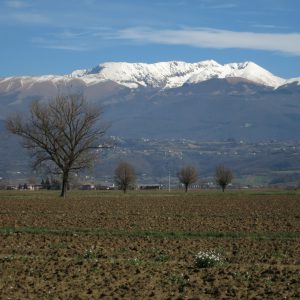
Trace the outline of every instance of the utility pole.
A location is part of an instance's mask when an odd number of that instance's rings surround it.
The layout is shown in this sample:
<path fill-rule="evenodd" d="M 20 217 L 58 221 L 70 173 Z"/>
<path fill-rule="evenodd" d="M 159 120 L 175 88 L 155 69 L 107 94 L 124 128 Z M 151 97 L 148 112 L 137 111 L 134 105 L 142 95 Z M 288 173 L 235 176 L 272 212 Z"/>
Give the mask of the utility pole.
<path fill-rule="evenodd" d="M 168 192 L 172 191 L 171 190 L 171 180 L 170 163 L 167 158 L 167 152 L 164 153 L 164 157 L 166 160 L 166 168 L 168 171 Z"/>
<path fill-rule="evenodd" d="M 168 176 L 168 191 L 170 192 L 171 191 L 170 182 L 170 171 L 169 169 Z"/>

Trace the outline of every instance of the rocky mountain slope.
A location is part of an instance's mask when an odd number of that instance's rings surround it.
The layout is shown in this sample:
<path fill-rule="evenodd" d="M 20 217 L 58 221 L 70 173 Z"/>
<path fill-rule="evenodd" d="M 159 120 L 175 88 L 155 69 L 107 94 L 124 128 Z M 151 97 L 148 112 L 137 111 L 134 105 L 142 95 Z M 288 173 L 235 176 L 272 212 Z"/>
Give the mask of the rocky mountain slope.
<path fill-rule="evenodd" d="M 285 79 L 276 76 L 252 62 L 236 63 L 222 65 L 212 60 L 195 63 L 189 63 L 172 61 L 152 64 L 136 63 L 107 63 L 99 65 L 89 70 L 77 70 L 68 75 L 60 76 L 53 75 L 36 77 L 27 76 L 0 78 L 0 119 L 5 119 L 8 114 L 14 111 L 26 111 L 32 99 L 46 100 L 59 94 L 78 93 L 84 94 L 90 101 L 104 107 L 104 118 L 112 124 L 108 134 L 133 138 L 149 137 L 156 138 L 190 138 L 196 140 L 221 140 L 232 139 L 253 141 L 267 139 L 277 139 L 281 140 L 300 139 L 300 102 L 299 98 L 300 92 L 299 78 Z"/>

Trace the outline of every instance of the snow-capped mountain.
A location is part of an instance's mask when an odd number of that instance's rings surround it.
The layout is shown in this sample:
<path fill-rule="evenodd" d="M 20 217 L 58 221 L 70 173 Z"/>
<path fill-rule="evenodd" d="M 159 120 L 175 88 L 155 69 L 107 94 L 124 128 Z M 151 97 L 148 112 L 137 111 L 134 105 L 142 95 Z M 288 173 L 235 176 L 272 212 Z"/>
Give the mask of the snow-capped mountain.
<path fill-rule="evenodd" d="M 162 62 L 150 64 L 144 63 L 110 62 L 98 65 L 90 70 L 77 70 L 67 75 L 52 75 L 36 76 L 32 77 L 28 76 L 12 77 L 0 78 L 0 90 L 8 92 L 15 90 L 19 90 L 28 91 L 42 86 L 46 90 L 54 88 L 58 89 L 72 85 L 78 86 L 84 88 L 104 83 L 110 81 L 130 89 L 145 88 L 152 88 L 164 90 L 172 88 L 177 88 L 187 84 L 197 84 L 211 79 L 240 78 L 262 85 L 276 89 L 282 85 L 291 84 L 295 82 L 300 82 L 300 78 L 295 78 L 287 80 L 274 75 L 258 65 L 252 62 L 233 63 L 222 65 L 213 60 L 208 60 L 195 63 L 189 63 L 178 61 Z"/>
<path fill-rule="evenodd" d="M 229 78 L 236 77 L 246 79 L 256 83 L 276 88 L 285 83 L 285 79 L 276 76 L 256 64 L 252 62 L 237 63 L 233 63 L 222 65 L 213 60 L 209 60 L 196 63 L 189 63 L 178 61 L 162 62 L 151 64 L 139 63 L 114 62 L 101 64 L 90 70 L 77 70 L 71 73 L 70 77 L 83 79 L 88 84 L 92 84 L 101 81 L 110 80 L 130 88 L 147 87 L 167 89 L 179 87 L 185 84 L 193 84 L 214 78 Z"/>
<path fill-rule="evenodd" d="M 28 76 L 0 78 L 0 121 L 5 119 L 8 114 L 17 111 L 26 112 L 33 99 L 48 100 L 60 94 L 81 93 L 91 102 L 101 105 L 104 109 L 106 119 L 113 124 L 109 134 L 128 137 L 183 138 L 210 140 L 221 140 L 232 138 L 239 140 L 288 139 L 300 139 L 299 127 L 300 123 L 300 77 L 286 80 L 276 76 L 252 62 L 234 63 L 222 65 L 212 60 L 195 63 L 177 62 L 162 62 L 153 64 L 116 62 L 101 64 L 90 70 L 78 70 L 68 75 L 57 76 L 53 75 L 32 77 Z"/>
<path fill-rule="evenodd" d="M 296 77 L 298 78 L 292 78 L 285 81 L 284 85 L 291 84 L 295 84 L 300 85 L 300 77 Z"/>

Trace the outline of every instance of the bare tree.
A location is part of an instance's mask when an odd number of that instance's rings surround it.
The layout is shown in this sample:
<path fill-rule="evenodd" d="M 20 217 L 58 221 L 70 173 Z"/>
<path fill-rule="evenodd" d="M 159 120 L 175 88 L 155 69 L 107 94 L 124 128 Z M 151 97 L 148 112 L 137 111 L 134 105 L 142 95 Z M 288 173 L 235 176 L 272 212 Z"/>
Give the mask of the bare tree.
<path fill-rule="evenodd" d="M 95 149 L 99 148 L 101 139 L 105 133 L 107 128 L 102 125 L 96 126 L 102 114 L 101 109 L 89 105 L 84 97 L 80 95 L 69 95 L 67 96 L 59 96 L 47 102 L 34 101 L 31 105 L 29 118 L 25 118 L 19 113 L 10 116 L 6 121 L 7 129 L 12 133 L 21 137 L 25 148 L 30 151 L 33 161 L 33 168 L 46 167 L 52 172 L 60 175 L 62 179 L 61 190 L 61 196 L 65 197 L 70 172 L 78 172 L 83 169 L 90 167 L 97 158 L 97 152 Z"/>
<path fill-rule="evenodd" d="M 118 187 L 124 191 L 125 194 L 127 190 L 131 185 L 133 185 L 134 184 L 136 177 L 134 168 L 130 163 L 123 161 L 124 162 L 120 162 L 115 170 L 115 181 Z"/>
<path fill-rule="evenodd" d="M 185 166 L 179 171 L 177 175 L 179 180 L 185 187 L 185 192 L 189 191 L 188 190 L 188 187 L 193 183 L 195 183 L 198 179 L 198 174 L 196 169 L 192 166 Z"/>
<path fill-rule="evenodd" d="M 233 175 L 232 170 L 221 164 L 217 166 L 215 172 L 215 177 L 216 183 L 220 186 L 221 186 L 223 192 L 224 192 L 228 184 L 231 183 L 231 182 L 233 178 Z"/>

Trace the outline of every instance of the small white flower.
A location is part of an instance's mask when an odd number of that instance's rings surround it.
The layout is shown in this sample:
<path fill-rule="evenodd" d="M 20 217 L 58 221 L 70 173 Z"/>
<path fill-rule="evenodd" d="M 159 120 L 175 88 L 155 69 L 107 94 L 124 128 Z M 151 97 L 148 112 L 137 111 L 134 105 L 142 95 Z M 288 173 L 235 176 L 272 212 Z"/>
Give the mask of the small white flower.
<path fill-rule="evenodd" d="M 196 267 L 201 268 L 205 268 L 214 266 L 220 263 L 221 261 L 221 255 L 213 251 L 199 251 L 195 256 L 195 263 Z"/>

